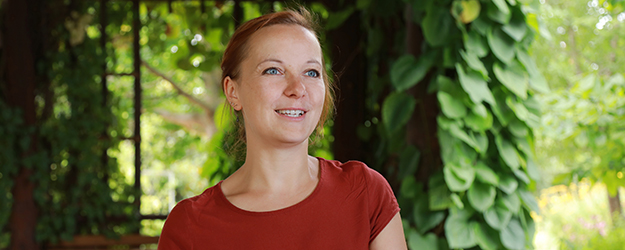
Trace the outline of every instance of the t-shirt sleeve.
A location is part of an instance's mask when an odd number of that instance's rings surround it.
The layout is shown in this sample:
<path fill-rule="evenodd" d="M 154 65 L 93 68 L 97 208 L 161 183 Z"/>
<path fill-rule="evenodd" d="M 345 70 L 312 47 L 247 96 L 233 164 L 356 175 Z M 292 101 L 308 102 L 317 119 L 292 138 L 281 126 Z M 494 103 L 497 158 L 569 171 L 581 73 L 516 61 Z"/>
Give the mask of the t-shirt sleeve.
<path fill-rule="evenodd" d="M 187 209 L 192 203 L 188 200 L 183 200 L 174 207 L 167 218 L 160 236 L 158 244 L 158 250 L 175 250 L 192 249 L 191 241 L 189 238 L 189 233 L 188 226 L 190 222 L 190 218 Z"/>
<path fill-rule="evenodd" d="M 397 213 L 400 209 L 393 191 L 388 182 L 380 173 L 368 167 L 365 167 L 364 174 L 367 187 L 369 217 L 370 221 L 370 238 L 369 243 L 371 243 Z"/>

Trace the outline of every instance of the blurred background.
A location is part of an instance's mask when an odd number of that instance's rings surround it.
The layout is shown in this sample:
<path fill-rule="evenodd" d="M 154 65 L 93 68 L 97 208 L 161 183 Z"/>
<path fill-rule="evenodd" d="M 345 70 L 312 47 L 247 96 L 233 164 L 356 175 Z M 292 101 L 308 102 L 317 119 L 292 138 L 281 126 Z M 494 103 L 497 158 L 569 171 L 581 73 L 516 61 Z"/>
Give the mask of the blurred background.
<path fill-rule="evenodd" d="M 625 221 L 622 215 L 625 157 L 625 0 L 318 0 L 314 1 L 102 0 L 0 0 L 0 221 L 0 249 L 155 249 L 165 218 L 178 201 L 199 194 L 240 167 L 242 156 L 233 145 L 233 118 L 221 92 L 219 63 L 225 46 L 237 25 L 265 13 L 304 6 L 316 15 L 327 68 L 337 88 L 337 108 L 322 137 L 312 139 L 310 155 L 343 161 L 359 159 L 386 176 L 400 203 L 406 238 L 410 249 L 622 249 L 625 244 Z"/>

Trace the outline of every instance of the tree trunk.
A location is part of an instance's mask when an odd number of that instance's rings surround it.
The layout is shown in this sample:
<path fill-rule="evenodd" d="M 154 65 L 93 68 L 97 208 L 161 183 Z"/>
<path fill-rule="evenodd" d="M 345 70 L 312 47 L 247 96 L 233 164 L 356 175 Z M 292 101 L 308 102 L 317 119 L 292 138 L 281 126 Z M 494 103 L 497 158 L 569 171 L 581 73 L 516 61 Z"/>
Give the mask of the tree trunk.
<path fill-rule="evenodd" d="M 442 165 L 440 158 L 440 146 L 438 141 L 437 128 L 437 122 L 436 118 L 439 113 L 438 101 L 435 93 L 429 95 L 427 92 L 430 76 L 426 75 L 422 81 L 407 91 L 418 101 L 416 107 L 407 127 L 407 137 L 409 143 L 416 146 L 421 153 L 421 158 L 416 176 L 417 180 L 424 183 L 428 183 L 429 178 L 438 167 Z M 405 19 L 406 25 L 406 47 L 408 53 L 418 58 L 422 54 L 421 50 L 424 40 L 423 33 L 419 25 L 414 23 L 412 15 L 412 7 L 406 4 L 406 15 Z"/>
<path fill-rule="evenodd" d="M 35 13 L 37 4 L 35 0 L 28 1 L 24 0 L 9 0 L 4 2 L 6 14 L 2 27 L 4 43 L 6 82 L 6 98 L 8 105 L 21 109 L 26 126 L 34 126 L 36 122 L 36 113 L 34 101 L 36 76 L 32 37 L 30 33 L 37 24 L 33 22 L 39 15 Z M 12 191 L 13 197 L 13 202 L 9 225 L 11 232 L 11 241 L 10 249 L 38 249 L 38 245 L 35 240 L 35 232 L 38 212 L 33 195 L 35 185 L 31 180 L 33 170 L 24 166 L 18 166 L 19 168 Z M 36 137 L 33 133 L 31 137 L 29 150 L 20 156 L 26 157 L 36 150 Z"/>
<path fill-rule="evenodd" d="M 614 218 L 621 215 L 622 211 L 622 208 L 620 198 L 620 192 L 617 188 L 617 192 L 615 196 L 611 196 L 609 192 L 608 193 L 608 199 L 610 211 L 611 216 Z"/>
<path fill-rule="evenodd" d="M 361 27 L 361 19 L 359 13 L 353 13 L 341 26 L 327 33 L 331 46 L 333 70 L 339 78 L 334 78 L 338 89 L 336 97 L 336 114 L 334 118 L 333 134 L 334 138 L 333 149 L 335 159 L 345 161 L 354 159 L 363 160 L 367 158 L 365 142 L 361 141 L 356 132 L 358 125 L 364 123 L 366 107 L 365 104 L 367 83 L 366 78 L 366 57 L 361 45 L 361 41 L 363 37 L 364 33 Z M 339 10 L 334 1 L 327 1 L 326 5 L 330 11 L 335 11 Z"/>

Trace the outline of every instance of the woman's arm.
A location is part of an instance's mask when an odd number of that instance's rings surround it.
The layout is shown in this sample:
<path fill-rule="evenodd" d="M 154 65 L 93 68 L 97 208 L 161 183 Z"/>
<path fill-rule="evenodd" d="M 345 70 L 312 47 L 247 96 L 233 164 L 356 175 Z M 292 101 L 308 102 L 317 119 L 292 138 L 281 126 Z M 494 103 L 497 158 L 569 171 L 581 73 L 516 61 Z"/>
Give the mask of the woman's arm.
<path fill-rule="evenodd" d="M 406 243 L 404 235 L 403 227 L 399 212 L 398 212 L 372 242 L 369 247 L 370 250 L 403 250 L 407 249 Z"/>

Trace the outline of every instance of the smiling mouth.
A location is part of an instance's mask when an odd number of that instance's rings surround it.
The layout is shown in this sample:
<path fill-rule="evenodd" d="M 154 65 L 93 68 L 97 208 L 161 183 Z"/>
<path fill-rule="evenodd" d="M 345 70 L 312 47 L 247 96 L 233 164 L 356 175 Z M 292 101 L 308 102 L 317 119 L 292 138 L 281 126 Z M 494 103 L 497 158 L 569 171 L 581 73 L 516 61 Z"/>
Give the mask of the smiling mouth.
<path fill-rule="evenodd" d="M 291 117 L 299 117 L 305 114 L 306 112 L 302 110 L 276 110 L 276 112 L 282 115 L 288 116 Z"/>

